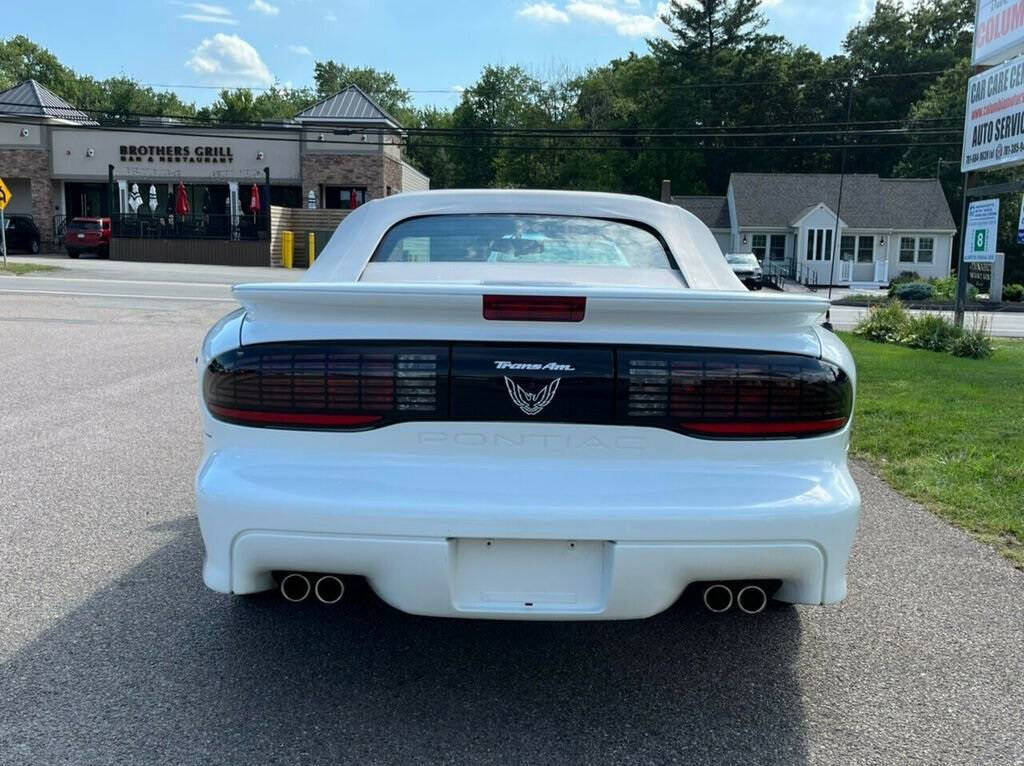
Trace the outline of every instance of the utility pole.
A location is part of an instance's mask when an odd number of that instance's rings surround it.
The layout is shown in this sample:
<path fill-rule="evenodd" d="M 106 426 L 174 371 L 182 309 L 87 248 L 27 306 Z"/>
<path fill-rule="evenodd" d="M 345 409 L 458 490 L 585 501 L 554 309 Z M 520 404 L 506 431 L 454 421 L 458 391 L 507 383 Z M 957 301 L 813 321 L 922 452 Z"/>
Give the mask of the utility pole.
<path fill-rule="evenodd" d="M 848 83 L 847 102 L 847 112 L 841 152 L 841 168 L 833 238 L 831 245 L 830 260 L 830 269 L 828 298 L 831 303 L 835 265 L 837 254 L 841 255 L 842 249 L 840 245 L 840 214 L 842 203 L 847 162 L 847 144 L 852 116 L 854 85 L 853 75 L 851 75 Z M 829 305 L 824 325 L 827 329 L 832 330 Z M 794 256 L 799 259 L 799 252 Z"/>
<path fill-rule="evenodd" d="M 968 279 L 968 267 L 965 261 L 967 242 L 967 222 L 969 207 L 969 199 L 968 192 L 974 182 L 974 173 L 966 172 L 963 178 L 963 195 L 960 230 L 959 255 L 957 277 L 957 287 L 954 316 L 954 322 L 957 328 L 962 328 L 964 324 Z"/>

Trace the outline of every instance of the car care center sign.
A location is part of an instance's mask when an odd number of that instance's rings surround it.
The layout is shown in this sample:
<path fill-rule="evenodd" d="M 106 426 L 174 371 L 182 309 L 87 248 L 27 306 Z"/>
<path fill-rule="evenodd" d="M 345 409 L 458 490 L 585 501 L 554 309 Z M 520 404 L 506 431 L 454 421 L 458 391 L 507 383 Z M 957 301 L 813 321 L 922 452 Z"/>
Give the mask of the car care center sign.
<path fill-rule="evenodd" d="M 1016 59 L 970 78 L 968 89 L 962 163 L 962 172 L 967 172 L 1016 164 L 1024 161 L 1024 59 Z"/>
<path fill-rule="evenodd" d="M 1024 0 L 978 0 L 977 6 L 973 58 L 973 65 L 978 66 L 995 65 L 1024 51 Z"/>

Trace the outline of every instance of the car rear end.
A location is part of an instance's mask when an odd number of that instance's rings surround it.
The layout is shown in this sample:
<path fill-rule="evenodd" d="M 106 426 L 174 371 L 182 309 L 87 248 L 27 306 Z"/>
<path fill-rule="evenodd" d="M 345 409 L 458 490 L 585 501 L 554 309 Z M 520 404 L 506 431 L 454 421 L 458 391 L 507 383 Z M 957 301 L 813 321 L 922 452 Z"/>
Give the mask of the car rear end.
<path fill-rule="evenodd" d="M 71 220 L 66 226 L 64 241 L 65 249 L 69 256 L 76 257 L 83 253 L 94 253 L 104 256 L 108 255 L 112 234 L 110 218 L 89 218 L 79 217 Z"/>
<path fill-rule="evenodd" d="M 207 450 L 195 487 L 206 552 L 206 585 L 221 592 L 250 593 L 274 587 L 291 572 L 315 582 L 322 576 L 364 577 L 385 601 L 408 612 L 435 616 L 531 619 L 624 619 L 646 617 L 668 608 L 689 585 L 754 586 L 783 601 L 818 604 L 839 601 L 846 595 L 845 569 L 858 518 L 859 496 L 845 464 L 856 374 L 845 346 L 817 324 L 827 304 L 813 296 L 754 296 L 741 292 L 577 284 L 392 283 L 378 273 L 373 283 L 241 286 L 235 292 L 244 307 L 211 330 L 199 361 Z"/>

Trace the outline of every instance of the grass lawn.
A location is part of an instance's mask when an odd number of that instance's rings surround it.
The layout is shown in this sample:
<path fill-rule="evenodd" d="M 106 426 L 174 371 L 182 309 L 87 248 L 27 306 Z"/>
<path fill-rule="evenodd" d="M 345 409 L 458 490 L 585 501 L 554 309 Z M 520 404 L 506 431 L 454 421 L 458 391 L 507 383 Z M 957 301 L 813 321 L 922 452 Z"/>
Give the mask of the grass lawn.
<path fill-rule="evenodd" d="M 0 260 L 0 275 L 14 275 L 18 276 L 34 272 L 47 272 L 60 270 L 60 267 L 45 264 L 31 263 L 17 263 L 9 261 L 5 268 Z"/>
<path fill-rule="evenodd" d="M 870 342 L 848 334 L 842 334 L 857 361 L 859 378 L 852 453 L 875 466 L 891 485 L 1006 553 L 1018 567 L 1024 568 L 1024 341 L 997 341 L 997 352 L 991 360 L 959 359 L 946 354 Z"/>

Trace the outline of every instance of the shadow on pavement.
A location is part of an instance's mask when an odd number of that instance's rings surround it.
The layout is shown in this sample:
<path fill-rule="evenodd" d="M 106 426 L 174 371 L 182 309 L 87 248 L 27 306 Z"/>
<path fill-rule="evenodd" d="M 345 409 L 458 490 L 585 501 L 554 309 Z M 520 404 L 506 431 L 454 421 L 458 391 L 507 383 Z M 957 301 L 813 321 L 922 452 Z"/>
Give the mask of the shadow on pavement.
<path fill-rule="evenodd" d="M 457 621 L 412 617 L 391 609 L 366 592 L 330 608 L 314 602 L 291 606 L 273 594 L 238 599 L 206 592 L 198 577 L 201 543 L 194 521 L 183 520 L 170 526 L 174 540 L 70 614 L 0 667 L 0 761 L 4 763 L 246 763 L 355 762 L 580 763 L 615 762 L 797 763 L 806 760 L 801 692 L 794 671 L 801 629 L 797 609 L 778 609 L 753 618 L 734 613 L 719 618 L 685 605 L 645 622 L 572 624 Z"/>

